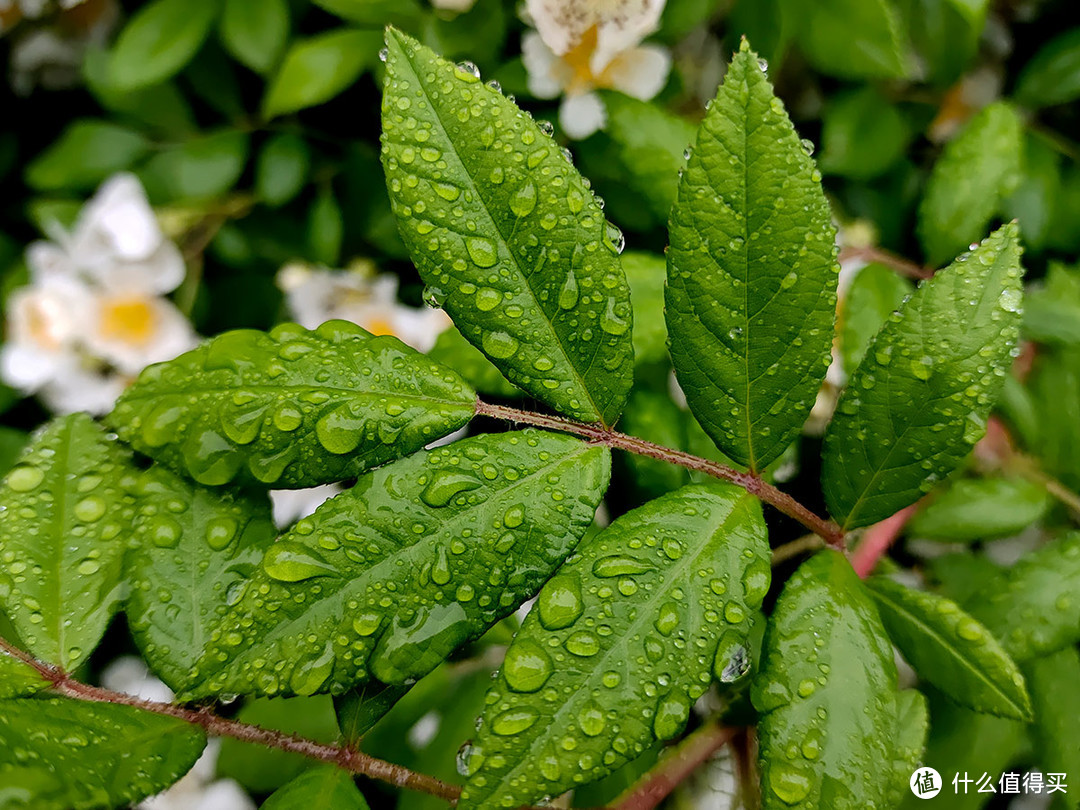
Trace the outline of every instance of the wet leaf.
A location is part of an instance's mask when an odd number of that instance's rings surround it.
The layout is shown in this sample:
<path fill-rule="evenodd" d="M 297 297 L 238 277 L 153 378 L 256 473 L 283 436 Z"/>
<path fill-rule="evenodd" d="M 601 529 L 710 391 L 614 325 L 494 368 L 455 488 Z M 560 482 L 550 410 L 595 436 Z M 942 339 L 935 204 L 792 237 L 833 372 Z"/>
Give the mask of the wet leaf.
<path fill-rule="evenodd" d="M 192 693 L 310 694 L 319 691 L 341 692 L 369 677 L 398 685 L 426 674 L 462 643 L 478 636 L 532 595 L 571 551 L 587 528 L 609 480 L 609 451 L 566 436 L 529 431 L 475 437 L 409 457 L 363 476 L 355 487 L 327 502 L 273 545 L 243 593 L 214 630 L 207 651 L 195 669 Z"/>
<path fill-rule="evenodd" d="M 465 425 L 473 415 L 475 395 L 458 376 L 389 336 L 374 337 L 353 323 L 331 320 L 312 332 L 292 324 L 281 324 L 269 333 L 243 330 L 226 333 L 173 360 L 147 368 L 121 398 L 109 419 L 122 438 L 156 460 L 209 486 L 238 482 L 299 488 L 341 480 L 412 451 Z"/>
<path fill-rule="evenodd" d="M 671 216 L 666 311 L 672 360 L 691 410 L 725 455 L 759 471 L 783 452 L 801 428 L 813 404 L 829 360 L 836 298 L 835 234 L 817 170 L 745 40 L 700 128 Z"/>
<path fill-rule="evenodd" d="M 1031 719 L 1031 703 L 1021 672 L 986 628 L 966 613 L 953 601 L 929 592 L 912 590 L 886 578 L 871 578 L 866 582 L 891 640 L 922 678 L 935 686 L 954 701 L 977 711 L 1020 720 Z"/>
<path fill-rule="evenodd" d="M 953 482 L 910 520 L 905 528 L 906 533 L 916 537 L 947 541 L 973 542 L 989 540 L 1014 535 L 1041 519 L 1051 505 L 1049 496 L 1043 484 L 1020 478 L 989 477 L 976 479 L 966 478 Z"/>
<path fill-rule="evenodd" d="M 914 290 L 913 284 L 893 270 L 878 264 L 869 264 L 858 272 L 845 295 L 839 318 L 838 336 L 843 367 L 849 373 L 858 367 L 864 356 L 868 345 L 890 316 Z"/>
<path fill-rule="evenodd" d="M 464 380 L 481 394 L 504 398 L 513 398 L 520 397 L 522 393 L 517 387 L 510 383 L 482 352 L 467 341 L 457 328 L 451 326 L 440 334 L 428 355 L 431 359 L 452 369 L 462 376 Z"/>
<path fill-rule="evenodd" d="M 306 771 L 273 793 L 261 806 L 261 810 L 296 810 L 300 808 L 307 810 L 368 810 L 368 806 L 354 782 L 351 774 L 333 765 L 325 765 Z"/>
<path fill-rule="evenodd" d="M 892 780 L 884 807 L 895 808 L 908 793 L 910 776 L 923 761 L 929 726 L 929 717 L 928 704 L 924 695 L 915 689 L 907 689 L 899 692 L 896 697 L 897 719 L 897 734 L 893 755 Z"/>
<path fill-rule="evenodd" d="M 32 667 L 0 649 L 0 699 L 6 699 L 31 695 L 47 687 L 49 683 Z"/>
<path fill-rule="evenodd" d="M 137 501 L 132 530 L 136 548 L 129 553 L 125 568 L 132 589 L 125 610 L 133 637 L 155 674 L 176 692 L 186 687 L 192 661 L 200 655 L 214 626 L 246 580 L 253 573 L 276 535 L 267 498 L 221 490 L 207 490 L 157 465 L 139 476 L 130 488 Z"/>
<path fill-rule="evenodd" d="M 918 211 L 918 231 L 927 259 L 936 266 L 946 262 L 984 235 L 987 226 L 1005 198 L 1020 180 L 1021 156 L 1023 150 L 1022 124 L 1014 108 L 1005 102 L 995 102 L 985 108 L 966 124 L 961 133 L 947 145 L 934 166 Z"/>
<path fill-rule="evenodd" d="M 881 774 L 882 764 L 893 761 L 897 726 L 896 701 L 897 674 L 891 647 L 875 606 L 846 559 L 837 552 L 824 550 L 810 559 L 789 579 L 777 603 L 766 632 L 762 668 L 752 687 L 752 700 L 759 713 L 759 765 L 761 769 L 763 809 L 828 807 L 832 810 L 883 808 L 890 784 Z"/>
<path fill-rule="evenodd" d="M 95 810 L 99 808 L 129 806 L 163 790 L 188 771 L 201 754 L 207 740 L 201 730 L 182 721 L 122 705 L 94 703 L 65 699 L 19 699 L 4 701 L 0 717 L 0 798 L 5 808 L 43 810 Z"/>
<path fill-rule="evenodd" d="M 128 455 L 84 413 L 55 419 L 34 435 L 15 467 L 7 474 L 0 491 L 0 610 L 9 617 L 28 653 L 70 672 L 87 658 L 100 639 L 124 595 L 122 564 L 132 512 L 131 502 L 120 486 L 121 479 L 132 471 Z"/>
<path fill-rule="evenodd" d="M 1038 764 L 1043 773 L 1080 774 L 1080 736 L 1077 732 L 1076 719 L 1080 714 L 1080 691 L 1076 688 L 1080 680 L 1080 655 L 1074 647 L 1068 647 L 1049 656 L 1031 661 L 1025 667 L 1035 709 L 1033 732 Z M 1062 808 L 1076 808 L 1079 801 L 1074 790 L 1070 790 L 1065 795 L 1055 794 Z"/>
<path fill-rule="evenodd" d="M 117 90 L 130 91 L 157 84 L 171 77 L 189 63 L 206 39 L 220 8 L 218 0 L 154 0 L 142 5 L 121 31 L 110 57 L 109 74 L 113 85 Z"/>
<path fill-rule="evenodd" d="M 844 390 L 825 436 L 822 482 L 829 510 L 848 529 L 877 522 L 915 501 L 956 468 L 983 434 L 1017 342 L 1022 298 L 1016 225 L 1001 227 L 973 251 L 923 283 L 877 334 Z"/>
<path fill-rule="evenodd" d="M 682 732 L 693 703 L 715 678 L 731 683 L 747 675 L 750 665 L 746 639 L 752 617 L 769 588 L 770 570 L 765 528 L 759 502 L 734 486 L 688 486 L 633 510 L 585 543 L 545 587 L 508 650 L 499 678 L 489 693 L 480 729 L 461 759 L 467 782 L 458 805 L 461 810 L 526 805 L 605 775 L 639 755 L 657 739 L 672 739 Z"/>
<path fill-rule="evenodd" d="M 1080 533 L 1070 533 L 1023 557 L 1013 566 L 986 580 L 983 586 L 967 601 L 966 606 L 974 617 L 982 622 L 999 641 L 1012 658 L 1019 663 L 1051 653 L 1080 641 L 1080 542 Z"/>
<path fill-rule="evenodd" d="M 618 418 L 632 382 L 631 304 L 618 256 L 623 236 L 609 224 L 583 179 L 531 117 L 466 68 L 453 66 L 399 31 L 388 29 L 387 77 L 383 98 L 383 164 L 400 232 L 433 300 L 444 306 L 463 334 L 517 385 L 537 399 L 574 418 L 611 424 Z"/>

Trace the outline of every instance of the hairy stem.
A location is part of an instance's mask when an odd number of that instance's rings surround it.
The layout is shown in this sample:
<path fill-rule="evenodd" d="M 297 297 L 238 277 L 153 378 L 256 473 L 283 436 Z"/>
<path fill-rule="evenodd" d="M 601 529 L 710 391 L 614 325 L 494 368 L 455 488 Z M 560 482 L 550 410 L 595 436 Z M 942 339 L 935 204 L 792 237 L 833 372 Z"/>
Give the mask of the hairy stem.
<path fill-rule="evenodd" d="M 54 693 L 78 700 L 125 705 L 162 715 L 173 717 L 204 729 L 208 734 L 236 739 L 292 753 L 335 765 L 351 773 L 365 776 L 408 789 L 430 794 L 453 803 L 461 792 L 458 787 L 435 778 L 371 756 L 350 747 L 329 744 L 221 717 L 208 710 L 193 709 L 162 702 L 144 700 L 125 694 L 79 682 L 57 668 L 39 661 L 0 638 L 0 650 L 34 668 L 49 684 Z"/>
<path fill-rule="evenodd" d="M 844 247 L 839 254 L 839 261 L 860 260 L 877 263 L 885 266 L 906 277 L 918 280 L 926 279 L 933 276 L 933 268 L 925 267 L 876 247 Z"/>
<path fill-rule="evenodd" d="M 745 472 L 684 452 L 615 431 L 598 424 L 586 424 L 563 418 L 477 401 L 476 408 L 477 414 L 505 421 L 531 425 L 578 435 L 592 442 L 685 467 L 737 485 L 801 524 L 824 539 L 831 546 L 844 550 L 844 534 L 836 524 L 817 515 L 790 496 L 753 474 Z"/>
<path fill-rule="evenodd" d="M 616 800 L 613 810 L 653 810 L 684 780 L 698 767 L 722 747 L 736 737 L 740 729 L 723 726 L 714 721 L 710 721 L 684 739 L 665 754 L 658 763 L 637 783 Z"/>

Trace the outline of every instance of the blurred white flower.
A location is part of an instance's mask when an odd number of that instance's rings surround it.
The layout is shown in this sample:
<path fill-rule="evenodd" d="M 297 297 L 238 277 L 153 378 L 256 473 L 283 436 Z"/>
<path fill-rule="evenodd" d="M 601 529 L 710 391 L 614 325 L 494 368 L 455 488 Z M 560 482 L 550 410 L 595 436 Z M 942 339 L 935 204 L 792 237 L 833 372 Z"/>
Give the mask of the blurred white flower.
<path fill-rule="evenodd" d="M 559 114 L 560 125 L 569 138 L 584 139 L 605 125 L 606 115 L 602 100 L 594 91 L 605 88 L 614 89 L 642 100 L 651 99 L 664 87 L 671 67 L 671 53 L 661 46 L 640 44 L 645 37 L 656 29 L 666 0 L 527 0 L 527 12 L 537 30 L 525 34 L 522 44 L 523 61 L 527 71 L 530 93 L 539 98 L 553 98 L 564 95 Z"/>
<path fill-rule="evenodd" d="M 426 352 L 433 346 L 439 334 L 451 324 L 448 316 L 439 309 L 406 307 L 397 301 L 398 278 L 388 274 L 375 276 L 371 262 L 360 262 L 353 270 L 336 270 L 315 268 L 299 263 L 287 265 L 279 271 L 277 282 L 285 294 L 290 316 L 305 328 L 315 328 L 327 320 L 342 319 L 356 323 L 375 335 L 393 335 L 419 351 Z"/>
<path fill-rule="evenodd" d="M 431 5 L 438 10 L 455 12 L 460 14 L 467 12 L 475 5 L 476 0 L 431 0 Z"/>
<path fill-rule="evenodd" d="M 107 411 L 130 379 L 148 364 L 172 358 L 192 347 L 197 339 L 189 322 L 164 295 L 182 282 L 186 268 L 179 250 L 162 232 L 136 177 L 123 173 L 110 179 L 83 209 L 72 232 L 52 227 L 53 240 L 34 243 L 26 253 L 32 283 L 12 293 L 7 304 L 8 336 L 0 354 L 0 374 L 7 383 L 27 393 L 37 393 L 54 412 L 81 410 L 98 413 Z"/>
<path fill-rule="evenodd" d="M 270 492 L 273 519 L 276 527 L 283 530 L 300 520 L 310 515 L 324 502 L 344 489 L 340 484 L 332 483 L 311 488 L 291 490 L 274 490 Z"/>

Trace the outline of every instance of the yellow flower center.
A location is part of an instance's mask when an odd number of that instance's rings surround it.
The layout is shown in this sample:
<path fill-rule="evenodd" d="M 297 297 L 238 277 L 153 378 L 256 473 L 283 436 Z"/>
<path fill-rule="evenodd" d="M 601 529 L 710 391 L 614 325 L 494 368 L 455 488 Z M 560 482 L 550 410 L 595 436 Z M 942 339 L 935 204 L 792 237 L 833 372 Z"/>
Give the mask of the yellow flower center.
<path fill-rule="evenodd" d="M 158 316 L 150 302 L 143 297 L 113 298 L 102 307 L 100 329 L 103 337 L 134 345 L 144 345 L 152 338 L 156 331 Z"/>
<path fill-rule="evenodd" d="M 609 66 L 604 69 L 600 74 L 594 75 L 591 65 L 591 60 L 598 44 L 598 29 L 597 25 L 592 25 L 584 32 L 579 41 L 572 46 L 562 57 L 563 64 L 569 69 L 571 74 L 566 86 L 567 93 L 571 95 L 588 91 L 595 88 L 610 87 Z"/>
<path fill-rule="evenodd" d="M 375 317 L 369 320 L 363 326 L 372 334 L 378 336 L 384 335 L 397 336 L 389 319 Z"/>

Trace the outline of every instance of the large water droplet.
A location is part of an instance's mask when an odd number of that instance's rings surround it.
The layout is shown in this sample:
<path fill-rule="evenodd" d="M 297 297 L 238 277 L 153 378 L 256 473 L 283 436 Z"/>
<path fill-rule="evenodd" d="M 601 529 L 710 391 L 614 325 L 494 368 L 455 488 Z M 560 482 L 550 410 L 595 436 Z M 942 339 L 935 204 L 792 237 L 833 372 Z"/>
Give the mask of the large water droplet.
<path fill-rule="evenodd" d="M 773 793 L 786 804 L 795 804 L 802 801 L 809 795 L 812 785 L 810 775 L 806 769 L 795 766 L 782 760 L 772 762 L 768 771 L 768 784 Z"/>
<path fill-rule="evenodd" d="M 579 580 L 574 575 L 557 575 L 545 585 L 539 596 L 537 606 L 541 623 L 547 630 L 555 630 L 567 627 L 573 624 L 584 610 Z"/>
<path fill-rule="evenodd" d="M 685 726 L 689 716 L 690 704 L 686 697 L 678 692 L 673 692 L 659 699 L 654 720 L 654 735 L 661 740 L 672 739 L 680 733 Z"/>
<path fill-rule="evenodd" d="M 497 330 L 483 333 L 482 344 L 484 352 L 494 359 L 506 359 L 511 357 L 516 353 L 519 346 L 519 341 L 507 332 Z"/>
<path fill-rule="evenodd" d="M 432 473 L 431 479 L 420 495 L 421 500 L 430 507 L 442 507 L 447 505 L 454 497 L 460 493 L 476 489 L 481 486 L 481 481 L 467 473 L 451 469 L 439 469 Z"/>
<path fill-rule="evenodd" d="M 340 573 L 312 550 L 295 542 L 284 540 L 276 543 L 267 550 L 263 560 L 263 568 L 271 578 L 284 582 L 296 582 L 320 576 L 335 576 Z"/>
<path fill-rule="evenodd" d="M 600 577 L 611 577 L 635 575 L 644 573 L 654 570 L 654 566 L 642 560 L 626 555 L 609 555 L 595 561 L 592 568 L 593 573 Z"/>
<path fill-rule="evenodd" d="M 572 268 L 568 272 L 565 280 L 558 297 L 558 303 L 561 309 L 570 310 L 574 308 L 577 303 L 579 295 L 578 283 L 576 277 Z"/>
<path fill-rule="evenodd" d="M 531 727 L 539 717 L 539 713 L 534 709 L 525 706 L 524 708 L 512 709 L 499 714 L 492 722 L 492 730 L 496 735 L 508 736 L 520 733 Z"/>
<path fill-rule="evenodd" d="M 467 237 L 465 241 L 467 251 L 471 259 L 478 267 L 485 268 L 495 265 L 498 259 L 497 249 L 495 245 L 491 240 L 484 237 Z"/>
<path fill-rule="evenodd" d="M 509 204 L 512 212 L 519 217 L 524 217 L 530 214 L 535 208 L 538 194 L 536 186 L 532 179 L 527 179 L 525 183 L 511 196 Z"/>
<path fill-rule="evenodd" d="M 518 692 L 530 693 L 539 690 L 551 676 L 553 669 L 552 661 L 544 649 L 533 640 L 523 639 L 512 644 L 507 652 L 503 666 L 503 675 L 510 688 Z"/>
<path fill-rule="evenodd" d="M 6 482 L 9 488 L 17 492 L 26 492 L 31 491 L 40 485 L 44 478 L 44 473 L 40 468 L 32 466 L 20 466 L 13 469 L 9 474 Z"/>

